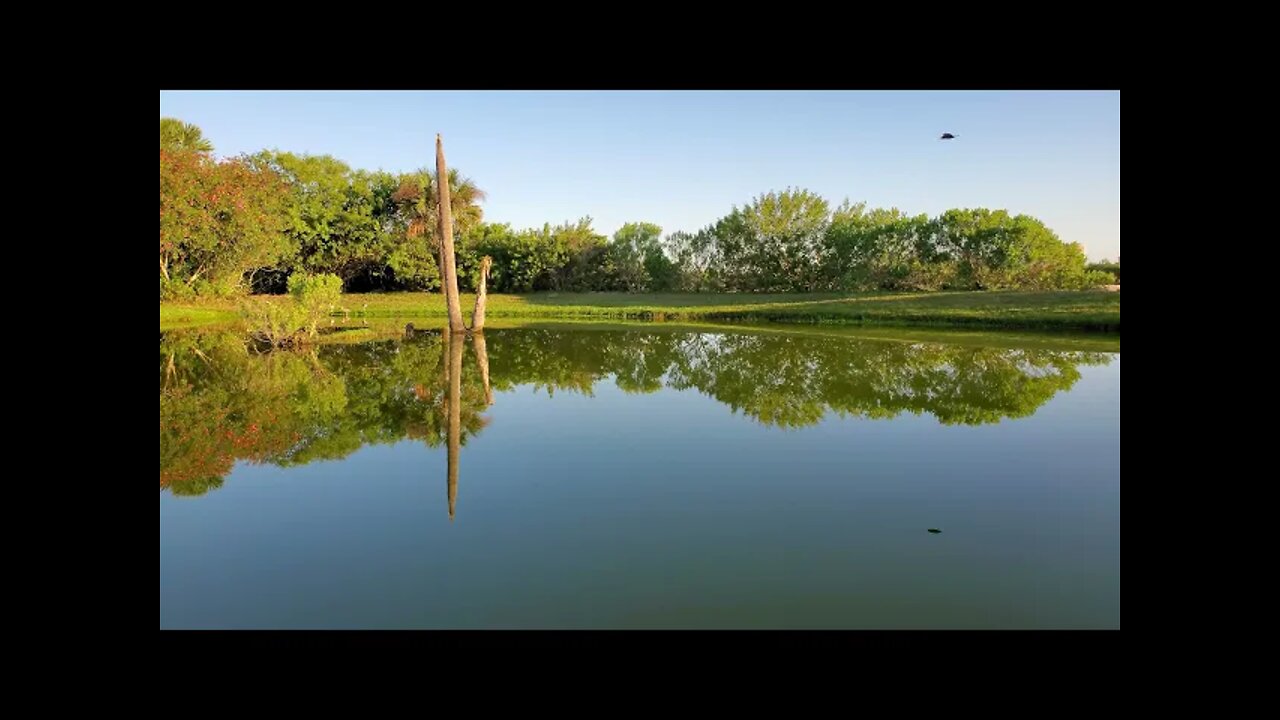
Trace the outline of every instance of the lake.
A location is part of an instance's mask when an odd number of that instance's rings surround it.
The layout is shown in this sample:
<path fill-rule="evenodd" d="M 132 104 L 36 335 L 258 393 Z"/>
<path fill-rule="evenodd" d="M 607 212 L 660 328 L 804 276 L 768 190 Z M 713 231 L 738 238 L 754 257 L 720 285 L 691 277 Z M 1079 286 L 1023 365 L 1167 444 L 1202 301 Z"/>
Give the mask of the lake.
<path fill-rule="evenodd" d="M 471 337 L 418 329 L 405 337 L 332 343 L 301 351 L 258 352 L 238 333 L 213 328 L 160 334 L 160 628 L 1120 628 L 1120 361 L 1119 339 L 827 328 L 550 325 L 491 329 Z"/>

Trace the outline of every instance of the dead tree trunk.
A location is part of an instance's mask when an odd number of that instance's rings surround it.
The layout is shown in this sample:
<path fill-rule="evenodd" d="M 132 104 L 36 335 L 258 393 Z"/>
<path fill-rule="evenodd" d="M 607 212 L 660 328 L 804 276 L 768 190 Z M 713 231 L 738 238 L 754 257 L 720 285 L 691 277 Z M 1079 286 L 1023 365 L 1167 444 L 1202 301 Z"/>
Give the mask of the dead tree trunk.
<path fill-rule="evenodd" d="M 472 331 L 482 331 L 485 320 L 485 309 L 487 298 L 487 280 L 493 259 L 489 256 L 484 256 L 481 261 L 479 277 L 479 284 L 473 314 L 471 326 Z"/>
<path fill-rule="evenodd" d="M 460 306 L 453 238 L 449 178 L 440 135 L 437 134 L 436 154 L 437 168 L 437 197 L 439 217 L 439 228 L 440 252 L 442 259 L 441 276 L 449 320 L 450 332 L 465 332 Z"/>

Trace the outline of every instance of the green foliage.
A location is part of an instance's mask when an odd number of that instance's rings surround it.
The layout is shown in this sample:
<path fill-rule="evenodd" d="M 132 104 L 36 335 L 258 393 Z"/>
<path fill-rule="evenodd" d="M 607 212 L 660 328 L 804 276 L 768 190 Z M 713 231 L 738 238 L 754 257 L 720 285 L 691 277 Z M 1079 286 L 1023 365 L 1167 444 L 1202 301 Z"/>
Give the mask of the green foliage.
<path fill-rule="evenodd" d="M 204 153 L 213 152 L 213 144 L 204 137 L 199 127 L 174 118 L 160 118 L 160 146 L 161 150 L 182 151 L 191 151 Z"/>
<path fill-rule="evenodd" d="M 488 255 L 495 259 L 488 286 L 495 292 L 519 292 L 532 290 L 537 279 L 542 275 L 547 258 L 540 243 L 541 236 L 532 231 L 515 232 L 508 224 L 482 224 L 469 229 L 458 246 L 460 284 L 473 289 L 476 285 L 477 262 L 462 262 L 462 256 L 476 258 Z"/>
<path fill-rule="evenodd" d="M 666 240 L 665 245 L 672 259 L 671 277 L 673 284 L 672 290 L 682 292 L 720 292 L 724 290 L 724 284 L 717 269 L 720 263 L 711 229 L 709 228 L 697 233 L 677 232 L 670 235 Z"/>
<path fill-rule="evenodd" d="M 592 229 L 590 218 L 583 218 L 575 223 L 564 223 L 553 227 L 549 224 L 538 230 L 514 231 L 509 225 L 482 225 L 471 228 L 459 244 L 460 278 L 468 278 L 464 285 L 474 288 L 479 258 L 487 254 L 494 259 L 489 285 L 494 292 L 523 292 L 540 290 L 583 291 L 609 288 L 612 276 L 607 240 Z"/>
<path fill-rule="evenodd" d="M 480 256 L 492 256 L 491 289 L 495 292 L 741 292 L 745 293 L 1029 289 L 1077 289 L 1099 284 L 1100 274 L 1089 275 L 1079 246 L 1064 243 L 1037 219 L 1000 210 L 955 208 L 933 218 L 846 202 L 833 209 L 817 194 L 800 188 L 762 194 L 696 233 L 677 232 L 663 238 L 657 224 L 628 222 L 609 239 L 593 230 L 590 218 L 524 230 L 483 223 L 483 191 L 455 169 L 448 171 L 460 288 L 474 289 Z M 161 298 L 173 300 L 233 296 L 244 291 L 282 293 L 291 273 L 335 274 L 348 292 L 379 290 L 434 290 L 440 288 L 437 177 L 428 169 L 400 175 L 354 170 L 333 156 L 269 151 L 217 163 L 208 154 L 211 146 L 196 127 L 165 117 L 161 122 Z"/>
<path fill-rule="evenodd" d="M 827 261 L 824 276 L 826 287 L 839 290 L 936 290 L 944 285 L 948 273 L 921 260 L 919 252 L 929 230 L 929 221 L 926 215 L 908 216 L 896 208 L 867 210 L 865 203 L 851 204 L 847 201 L 834 211 L 826 237 L 825 248 Z"/>
<path fill-rule="evenodd" d="M 289 299 L 277 302 L 267 298 L 251 298 L 240 303 L 240 313 L 245 320 L 251 336 L 257 341 L 271 347 L 288 347 L 298 345 L 316 336 L 319 323 L 335 309 L 341 297 L 341 279 L 331 274 L 311 274 L 299 272 L 290 276 L 288 280 Z"/>
<path fill-rule="evenodd" d="M 655 280 L 651 272 L 651 268 L 661 273 L 665 270 L 660 263 L 666 260 L 661 243 L 661 227 L 654 223 L 627 223 L 615 233 L 608 249 L 609 270 L 611 289 L 629 292 L 638 292 L 655 288 Z"/>
<path fill-rule="evenodd" d="M 1118 261 L 1113 263 L 1104 260 L 1098 263 L 1092 263 L 1086 266 L 1086 270 L 1092 272 L 1101 273 L 1093 277 L 1096 279 L 1106 279 L 1096 284 L 1120 284 L 1120 265 Z"/>
<path fill-rule="evenodd" d="M 386 258 L 386 266 L 394 280 L 394 285 L 407 290 L 434 291 L 440 288 L 441 281 L 435 254 L 430 252 L 425 242 L 402 238 L 395 242 Z"/>
<path fill-rule="evenodd" d="M 828 202 L 808 190 L 789 190 L 760 195 L 743 208 L 736 208 L 713 226 L 709 237 L 715 244 L 724 286 L 728 290 L 755 292 L 807 292 L 819 289 L 820 269 L 824 260 L 823 247 L 830 216 Z"/>
<path fill-rule="evenodd" d="M 565 258 L 564 263 L 549 274 L 547 289 L 569 291 L 589 291 L 607 286 L 611 280 L 608 265 L 608 238 L 593 231 L 590 217 L 583 217 L 575 223 L 567 222 L 544 231 L 547 235 L 546 243 L 551 245 L 554 255 Z"/>
<path fill-rule="evenodd" d="M 334 274 L 321 274 L 295 273 L 288 278 L 288 292 L 304 314 L 308 335 L 315 337 L 318 323 L 336 307 L 341 298 L 342 280 Z"/>
<path fill-rule="evenodd" d="M 311 324 L 307 311 L 297 302 L 292 299 L 286 302 L 273 302 L 265 298 L 250 298 L 242 301 L 239 306 L 241 316 L 245 321 L 250 335 L 253 339 L 270 347 L 290 347 L 301 343 Z"/>
<path fill-rule="evenodd" d="M 1106 285 L 1119 285 L 1119 281 L 1117 277 L 1109 272 L 1094 270 L 1087 270 L 1082 285 L 1085 287 L 1096 287 Z"/>
<path fill-rule="evenodd" d="M 291 252 L 289 240 L 282 232 L 281 212 L 288 190 L 276 173 L 256 168 L 242 160 L 216 161 L 200 152 L 160 150 L 160 270 L 162 298 L 209 293 L 227 295 L 242 289 L 244 276 L 255 268 L 276 263 Z"/>

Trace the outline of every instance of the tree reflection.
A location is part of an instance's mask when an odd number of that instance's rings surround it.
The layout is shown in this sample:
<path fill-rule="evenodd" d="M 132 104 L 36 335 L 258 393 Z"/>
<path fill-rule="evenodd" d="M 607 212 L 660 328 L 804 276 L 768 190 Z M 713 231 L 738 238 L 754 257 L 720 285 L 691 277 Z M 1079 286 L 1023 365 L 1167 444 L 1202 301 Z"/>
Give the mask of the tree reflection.
<path fill-rule="evenodd" d="M 494 393 L 526 384 L 538 391 L 592 394 L 597 383 L 610 380 L 626 393 L 651 393 L 664 388 L 698 391 L 761 423 L 784 428 L 810 427 L 828 414 L 886 419 L 904 413 L 933 415 L 940 423 L 978 425 L 1031 415 L 1057 393 L 1070 388 L 1080 377 L 1079 366 L 1110 362 L 1107 353 L 997 348 L 811 336 L 802 334 L 695 333 L 656 329 L 593 331 L 544 329 L 489 330 L 466 339 L 439 332 L 416 331 L 403 339 L 321 347 L 302 352 L 255 353 L 240 336 L 223 332 L 173 332 L 161 336 L 160 379 L 160 483 L 176 495 L 198 495 L 218 486 L 237 460 L 286 466 L 344 457 L 365 445 L 396 442 L 408 438 L 447 448 L 447 481 L 450 518 L 456 509 L 459 449 L 490 422 L 484 414 L 494 403 Z M 468 343 L 475 358 L 475 371 L 464 359 Z"/>
<path fill-rule="evenodd" d="M 458 466 L 461 426 L 461 385 L 463 338 L 456 334 L 446 332 L 442 334 L 449 350 L 448 385 L 448 416 L 447 433 L 448 439 L 447 456 L 447 493 L 449 516 L 450 520 L 454 520 L 457 494 Z"/>

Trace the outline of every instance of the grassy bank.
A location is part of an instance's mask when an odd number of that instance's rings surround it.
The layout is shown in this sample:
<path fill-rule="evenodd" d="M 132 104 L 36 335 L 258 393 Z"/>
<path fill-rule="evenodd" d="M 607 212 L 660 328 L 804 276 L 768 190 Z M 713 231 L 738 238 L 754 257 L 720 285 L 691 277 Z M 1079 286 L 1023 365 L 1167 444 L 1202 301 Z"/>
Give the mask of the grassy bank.
<path fill-rule="evenodd" d="M 160 329 L 163 330 L 239 320 L 239 315 L 232 307 L 180 305 L 161 303 L 160 308 Z"/>
<path fill-rule="evenodd" d="M 487 312 L 489 318 L 623 319 L 669 321 L 759 321 L 795 323 L 891 325 L 1062 330 L 1118 333 L 1120 328 L 1120 292 L 1063 292 L 956 292 L 917 294 L 792 294 L 770 295 L 710 294 L 540 293 L 520 295 L 490 295 Z M 444 301 L 439 293 L 345 294 L 341 300 L 349 317 L 444 318 Z M 198 312 L 211 313 L 213 321 L 232 318 L 235 313 L 224 307 L 162 306 L 161 323 L 180 316 L 189 322 Z M 468 317 L 475 298 L 463 295 L 464 314 Z"/>

